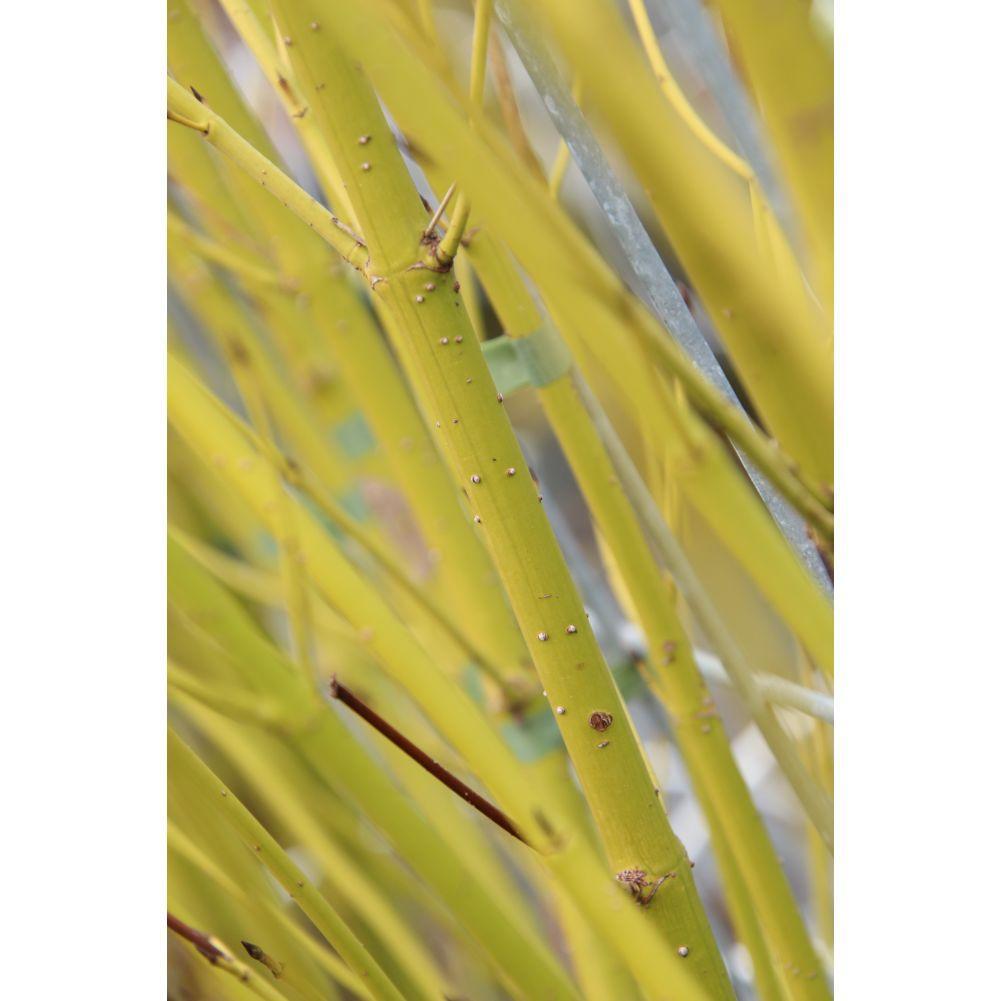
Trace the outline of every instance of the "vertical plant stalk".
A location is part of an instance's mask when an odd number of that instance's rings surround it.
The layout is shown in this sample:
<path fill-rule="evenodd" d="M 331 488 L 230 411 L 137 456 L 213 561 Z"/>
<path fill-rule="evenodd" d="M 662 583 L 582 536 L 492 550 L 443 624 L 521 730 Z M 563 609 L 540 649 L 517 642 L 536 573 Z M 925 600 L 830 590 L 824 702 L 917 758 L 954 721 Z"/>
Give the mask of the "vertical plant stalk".
<path fill-rule="evenodd" d="M 343 198 L 343 184 L 334 164 L 326 154 L 322 139 L 317 132 L 307 96 L 300 89 L 283 63 L 281 56 L 252 7 L 244 0 L 219 0 L 221 5 L 234 28 L 254 57 L 296 130 L 314 169 L 327 202 L 350 223 L 354 223 L 350 206 Z"/>
<path fill-rule="evenodd" d="M 308 680 L 313 679 L 312 627 L 308 586 L 302 567 L 304 559 L 295 525 L 291 504 L 282 474 L 283 459 L 273 439 L 268 409 L 246 340 L 234 332 L 234 339 L 225 349 L 230 362 L 230 370 L 236 382 L 253 426 L 263 446 L 262 451 L 269 465 L 277 531 L 275 538 L 278 546 L 280 575 L 284 596 L 284 610 L 288 619 L 293 658 Z"/>
<path fill-rule="evenodd" d="M 578 383 L 578 391 L 590 417 L 615 467 L 616 474 L 649 536 L 719 655 L 734 685 L 810 819 L 830 851 L 833 847 L 833 809 L 830 799 L 810 776 L 795 748 L 756 684 L 754 672 L 731 636 L 715 606 L 665 522 L 659 509 L 600 405 L 585 384 Z"/>
<path fill-rule="evenodd" d="M 542 168 L 525 130 L 519 109 L 504 50 L 498 35 L 495 31 L 490 37 L 489 54 L 493 80 L 506 130 L 512 146 L 528 170 L 540 180 L 546 179 Z"/>
<path fill-rule="evenodd" d="M 442 276 L 420 266 L 420 240 L 427 218 L 371 87 L 336 45 L 337 30 L 328 7 L 282 0 L 273 5 L 283 32 L 296 43 L 289 50 L 299 78 L 321 94 L 315 106 L 326 141 L 342 173 L 371 254 L 366 270 L 383 309 L 394 318 L 390 330 L 422 379 L 417 388 L 438 431 L 455 477 L 469 499 L 551 702 L 566 709 L 556 718 L 593 813 L 609 859 L 616 870 L 640 868 L 655 874 L 678 872 L 670 893 L 657 896 L 648 910 L 669 941 L 694 959 L 701 983 L 716 997 L 732 998 L 732 989 L 692 880 L 683 849 L 669 825 L 623 703 L 588 624 L 583 606 L 541 507 L 528 471 L 458 296 L 439 285 Z M 605 738 L 589 723 L 597 711 L 619 719 L 622 727 Z M 361 170 L 355 149 L 360 135 L 368 136 L 370 170 Z M 321 30 L 307 29 L 316 20 Z"/>
<path fill-rule="evenodd" d="M 485 84 L 487 54 L 493 6 L 493 0 L 475 0 L 473 38 L 469 92 L 471 104 L 478 107 L 482 102 Z M 469 219 L 470 203 L 465 194 L 460 191 L 446 231 L 440 241 L 433 245 L 430 264 L 449 267 L 455 258 Z"/>
<path fill-rule="evenodd" d="M 764 938 L 744 921 L 743 940 L 750 949 L 767 940 L 790 998 L 828 998 L 806 928 L 767 831 L 733 757 L 725 731 L 695 663 L 693 648 L 676 614 L 672 593 L 656 562 L 593 421 L 578 392 L 579 379 L 572 370 L 537 386 L 539 399 L 631 598 L 647 641 L 652 687 L 672 721 L 674 733 L 721 856 L 732 857 L 733 865 L 723 869 L 728 899 L 736 899 L 742 914 L 761 923 Z M 477 249 L 479 273 L 507 334 L 514 338 L 537 335 L 544 322 L 509 259 L 501 252 L 487 253 L 483 237 Z M 759 968 L 769 963 L 769 954 L 759 950 L 753 959 Z M 793 760 L 799 764 L 794 747 L 789 746 Z"/>
<path fill-rule="evenodd" d="M 409 51 L 406 41 L 361 10 L 357 0 L 344 0 L 337 25 L 354 56 L 371 73 L 396 121 L 427 150 L 447 150 L 450 169 L 474 197 L 491 229 L 511 247 L 522 267 L 529 271 L 551 310 L 566 318 L 585 343 L 568 340 L 586 371 L 592 357 L 601 361 L 621 393 L 620 404 L 644 427 L 650 415 L 668 407 L 672 430 L 663 455 L 680 487 L 801 640 L 816 663 L 832 676 L 833 619 L 831 606 L 738 473 L 720 443 L 690 414 L 681 413 L 676 401 L 653 398 L 644 390 L 651 378 L 650 360 L 637 358 L 636 332 L 657 326 L 653 317 L 627 293 L 585 238 L 539 184 L 533 182 L 484 118 L 478 119 L 474 134 L 449 93 L 418 53 Z M 727 405 L 668 338 L 667 342 L 678 352 L 678 364 L 672 371 L 692 399 L 709 400 L 717 410 Z M 716 422 L 701 402 L 697 409 L 708 423 Z M 686 440 L 676 440 L 680 429 Z"/>
<path fill-rule="evenodd" d="M 170 267 L 171 287 L 214 342 L 223 358 L 235 366 L 234 351 L 244 354 L 243 364 L 250 366 L 271 414 L 289 447 L 311 468 L 327 490 L 340 495 L 351 481 L 352 471 L 347 456 L 332 449 L 318 425 L 314 409 L 310 408 L 259 341 L 242 304 L 227 291 L 209 268 L 168 237 L 168 260 Z"/>

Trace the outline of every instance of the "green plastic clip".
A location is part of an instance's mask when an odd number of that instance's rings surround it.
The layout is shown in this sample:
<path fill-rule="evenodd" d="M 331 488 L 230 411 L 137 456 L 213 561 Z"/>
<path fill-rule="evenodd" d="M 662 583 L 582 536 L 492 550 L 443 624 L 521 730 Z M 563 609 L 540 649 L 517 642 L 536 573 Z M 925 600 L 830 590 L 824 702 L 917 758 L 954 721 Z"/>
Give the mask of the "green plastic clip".
<path fill-rule="evenodd" d="M 515 338 L 506 335 L 484 342 L 482 349 L 496 387 L 501 394 L 511 393 L 528 386 L 539 388 L 550 384 L 568 372 L 572 366 L 572 356 L 557 331 L 547 324 L 527 336 Z"/>

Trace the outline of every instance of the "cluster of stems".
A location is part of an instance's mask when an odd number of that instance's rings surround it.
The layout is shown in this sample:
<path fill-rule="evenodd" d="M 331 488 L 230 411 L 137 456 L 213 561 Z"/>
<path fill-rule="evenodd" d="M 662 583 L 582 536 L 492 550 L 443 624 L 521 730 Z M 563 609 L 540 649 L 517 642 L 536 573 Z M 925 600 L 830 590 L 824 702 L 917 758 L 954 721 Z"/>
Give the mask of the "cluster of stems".
<path fill-rule="evenodd" d="M 797 56 L 788 69 L 807 90 L 793 102 L 763 54 L 769 44 L 819 46 L 790 10 L 765 31 L 729 0 L 719 7 L 747 64 L 804 239 L 784 225 L 749 160 L 712 131 L 672 73 L 642 0 L 629 3 L 639 42 L 615 7 L 592 0 L 469 4 L 469 49 L 455 46 L 435 5 L 376 0 L 223 0 L 215 12 L 196 0 L 168 0 L 169 533 L 168 614 L 170 927 L 200 960 L 185 970 L 220 996 L 430 998 L 446 996 L 730 1001 L 736 996 L 728 942 L 746 947 L 758 997 L 778 1001 L 828 998 L 833 660 L 832 605 L 747 481 L 731 445 L 742 452 L 806 522 L 827 562 L 833 559 L 829 243 L 822 139 L 803 151 L 789 121 L 824 101 L 824 73 Z M 763 425 L 730 404 L 616 274 L 558 197 L 572 152 L 563 144 L 547 174 L 508 65 L 503 30 L 513 17 L 562 57 L 575 79 L 574 93 L 638 179 Z M 642 639 L 638 676 L 590 621 L 595 606 L 554 527 L 551 505 L 521 444 L 544 434 L 566 461 L 608 586 Z M 810 867 L 813 919 L 796 896 L 716 702 L 724 690 L 737 719 L 760 731 L 789 797 Z M 674 828 L 659 754 L 635 701 L 659 710 L 709 833 L 721 896 L 713 898 Z M 258 64 L 285 130 L 250 108 L 231 76 L 234 43 Z M 512 391 L 483 342 L 503 335 L 518 368 Z M 250 964 L 236 958 L 227 942 L 243 942 Z"/>

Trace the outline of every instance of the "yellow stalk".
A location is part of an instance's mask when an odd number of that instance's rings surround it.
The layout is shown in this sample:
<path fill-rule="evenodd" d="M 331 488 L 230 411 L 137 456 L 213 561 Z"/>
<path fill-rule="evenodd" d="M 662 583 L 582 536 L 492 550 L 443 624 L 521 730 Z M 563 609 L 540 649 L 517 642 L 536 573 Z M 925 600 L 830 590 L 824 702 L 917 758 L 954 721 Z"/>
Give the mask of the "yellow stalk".
<path fill-rule="evenodd" d="M 252 896 L 247 889 L 234 881 L 221 869 L 211 856 L 198 845 L 175 821 L 168 817 L 167 837 L 168 851 L 177 859 L 182 859 L 196 868 L 201 876 L 206 877 L 227 896 L 249 910 L 256 909 L 259 898 Z M 277 906 L 272 905 L 267 908 L 269 917 L 283 929 L 336 983 L 356 993 L 364 993 L 363 983 L 333 952 L 319 943 L 290 918 L 288 914 Z M 174 882 L 176 861 L 171 859 L 171 882 Z M 285 979 L 292 981 L 286 964 Z M 204 883 L 200 888 L 204 895 Z"/>
<path fill-rule="evenodd" d="M 199 797 L 185 774 L 172 771 L 168 772 L 168 849 L 171 853 L 168 895 L 181 913 L 216 930 L 234 943 L 252 937 L 268 946 L 284 963 L 282 988 L 293 985 L 314 999 L 330 988 L 323 971 L 357 990 L 362 981 L 334 955 L 329 946 L 297 925 L 295 911 L 287 911 L 273 881 L 253 853 L 234 845 L 231 829 L 220 814 L 200 809 Z M 195 892 L 189 895 L 186 891 L 193 879 Z"/>
<path fill-rule="evenodd" d="M 240 164 L 245 171 L 258 179 L 262 187 L 269 191 L 313 230 L 329 243 L 347 262 L 360 269 L 366 265 L 368 256 L 364 245 L 348 228 L 284 175 L 272 162 L 258 152 L 190 93 L 186 91 L 173 79 L 168 79 L 168 118 L 202 134 L 211 145 Z"/>
<path fill-rule="evenodd" d="M 732 865 L 722 867 L 729 899 L 737 902 L 734 909 L 755 922 L 743 921 L 744 942 L 751 950 L 768 941 L 790 998 L 823 998 L 828 996 L 808 935 L 769 836 L 733 758 L 727 736 L 696 665 L 692 646 L 675 611 L 673 590 L 661 573 L 588 411 L 577 394 L 572 370 L 538 388 L 539 399 L 589 505 L 594 522 L 610 549 L 646 637 L 653 688 L 666 709 L 721 857 Z M 480 275 L 509 337 L 518 338 L 537 334 L 544 322 L 509 259 L 498 251 L 486 253 L 482 236 L 477 248 Z M 757 968 L 769 968 L 769 952 L 758 949 L 754 959 Z"/>
<path fill-rule="evenodd" d="M 294 658 L 308 677 L 312 675 L 311 626 L 308 596 L 300 565 L 303 558 L 293 522 L 289 501 L 281 471 L 283 462 L 271 435 L 271 420 L 258 373 L 262 367 L 260 354 L 252 354 L 252 341 L 239 322 L 227 327 L 231 340 L 220 344 L 255 430 L 263 446 L 262 451 L 268 460 L 272 483 L 272 502 L 278 527 L 275 538 L 278 545 L 280 574 L 283 585 L 284 609 L 288 617 Z M 171 268 L 172 273 L 184 272 L 184 262 L 174 259 Z M 211 305 L 217 307 L 227 305 L 219 300 L 218 290 L 210 288 L 218 293 Z M 205 291 L 205 287 L 200 281 L 193 284 Z"/>
<path fill-rule="evenodd" d="M 363 983 L 370 998 L 403 1001 L 403 997 L 329 904 L 285 853 L 274 839 L 233 794 L 173 731 L 168 730 L 169 768 L 188 777 L 203 803 L 215 801 L 232 826 L 234 832 L 247 848 L 255 852 L 296 903 L 343 958 Z"/>
<path fill-rule="evenodd" d="M 793 0 L 772 0 L 766 7 L 744 0 L 715 0 L 731 42 L 757 100 L 809 241 L 818 292 L 829 306 L 833 295 L 833 97 L 834 69 L 830 46 L 814 24 L 810 5 Z"/>
<path fill-rule="evenodd" d="M 486 64 L 493 4 L 493 0 L 475 0 L 473 36 L 469 91 L 470 102 L 474 107 L 482 104 L 486 73 Z M 455 258 L 468 222 L 471 204 L 464 192 L 460 191 L 445 234 L 434 248 L 431 257 L 432 264 L 448 267 Z"/>
<path fill-rule="evenodd" d="M 505 53 L 498 35 L 495 31 L 491 35 L 489 45 L 489 55 L 494 85 L 499 101 L 502 118 L 512 146 L 528 170 L 535 174 L 538 179 L 543 180 L 543 171 L 529 139 L 525 131 L 507 64 Z"/>
<path fill-rule="evenodd" d="M 397 914 L 384 895 L 329 836 L 299 795 L 288 796 L 289 788 L 295 789 L 293 771 L 288 765 L 289 753 L 277 741 L 264 739 L 258 734 L 250 734 L 187 698 L 182 704 L 185 711 L 238 768 L 245 781 L 283 820 L 321 864 L 325 873 L 346 897 L 354 910 L 366 920 L 407 976 L 408 996 L 428 1001 L 437 1001 L 446 985 L 425 947 Z"/>
<path fill-rule="evenodd" d="M 209 268 L 173 240 L 168 240 L 168 257 L 172 282 L 183 300 L 215 342 L 221 354 L 232 365 L 250 366 L 272 412 L 295 452 L 315 473 L 327 489 L 338 494 L 346 491 L 351 481 L 346 456 L 337 456 L 316 424 L 312 413 L 261 348 L 249 326 L 247 316 L 236 301 L 223 289 Z"/>
<path fill-rule="evenodd" d="M 662 54 L 661 47 L 647 13 L 645 0 L 627 0 L 642 46 L 664 96 L 685 123 L 693 135 L 723 164 L 748 183 L 754 182 L 753 172 L 745 160 L 729 148 L 706 124 L 691 105 L 670 70 Z"/>
<path fill-rule="evenodd" d="M 255 12 L 244 0 L 220 0 L 221 5 L 232 24 L 264 73 L 297 131 L 317 176 L 326 199 L 349 223 L 353 223 L 350 205 L 345 202 L 341 180 L 335 166 L 327 154 L 322 140 L 311 117 L 309 99 L 301 90 L 285 65 L 284 61 Z"/>
<path fill-rule="evenodd" d="M 716 997 L 733 995 L 685 861 L 684 851 L 666 820 L 625 708 L 587 622 L 584 610 L 533 486 L 527 468 L 459 300 L 438 287 L 439 277 L 419 264 L 420 242 L 426 219 L 373 92 L 338 48 L 343 9 L 328 30 L 321 19 L 333 20 L 331 8 L 283 0 L 272 5 L 283 31 L 296 43 L 289 50 L 299 78 L 310 86 L 325 85 L 316 106 L 323 134 L 341 170 L 370 252 L 369 272 L 374 293 L 393 320 L 389 331 L 419 377 L 416 388 L 437 428 L 456 481 L 464 486 L 550 699 L 567 710 L 557 719 L 614 869 L 640 868 L 653 873 L 677 872 L 670 894 L 658 894 L 648 910 L 669 941 L 697 961 L 690 965 Z M 587 721 L 598 708 L 622 720 L 614 739 L 600 739 Z M 360 170 L 353 149 L 359 134 L 370 135 L 371 171 Z M 321 21 L 321 31 L 305 31 L 312 21 Z"/>
<path fill-rule="evenodd" d="M 207 238 L 193 229 L 173 211 L 168 210 L 167 231 L 169 236 L 175 237 L 206 261 L 219 265 L 245 282 L 267 289 L 275 290 L 291 294 L 295 292 L 295 286 L 271 269 L 244 256 L 217 242 Z"/>

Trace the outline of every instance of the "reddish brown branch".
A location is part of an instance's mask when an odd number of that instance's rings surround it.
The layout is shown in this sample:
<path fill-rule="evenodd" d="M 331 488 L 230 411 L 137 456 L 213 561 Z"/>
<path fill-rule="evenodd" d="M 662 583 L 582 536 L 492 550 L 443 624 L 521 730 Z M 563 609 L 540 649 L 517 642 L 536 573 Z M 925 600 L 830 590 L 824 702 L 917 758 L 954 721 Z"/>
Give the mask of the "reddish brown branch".
<path fill-rule="evenodd" d="M 228 958 L 211 940 L 207 934 L 191 927 L 167 911 L 167 922 L 168 928 L 194 945 L 198 952 L 214 965 L 221 959 Z"/>
<path fill-rule="evenodd" d="M 524 843 L 528 843 L 514 823 L 509 817 L 429 756 L 335 679 L 331 678 L 331 695 L 368 723 L 408 756 L 491 821 L 511 835 Z"/>

